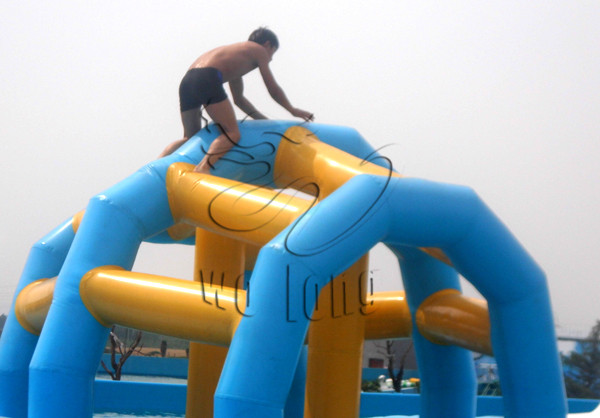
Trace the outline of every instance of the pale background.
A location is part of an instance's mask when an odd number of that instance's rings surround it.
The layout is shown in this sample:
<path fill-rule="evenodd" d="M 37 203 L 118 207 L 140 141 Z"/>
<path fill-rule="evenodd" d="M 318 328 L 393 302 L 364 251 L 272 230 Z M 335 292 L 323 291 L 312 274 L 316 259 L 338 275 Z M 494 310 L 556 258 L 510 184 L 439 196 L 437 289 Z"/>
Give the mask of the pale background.
<path fill-rule="evenodd" d="M 90 197 L 116 183 L 152 159 L 171 141 L 181 137 L 177 90 L 180 79 L 199 52 L 217 45 L 245 40 L 252 29 L 266 24 L 278 34 L 281 46 L 272 63 L 273 72 L 295 106 L 313 111 L 317 122 L 353 126 L 376 148 L 393 143 L 383 151 L 403 175 L 472 186 L 515 234 L 548 275 L 556 319 L 563 333 L 586 333 L 599 317 L 600 177 L 597 161 L 600 156 L 600 2 L 593 1 L 452 1 L 249 1 L 18 1 L 0 0 L 0 137 L 2 141 L 1 167 L 0 312 L 7 312 L 30 245 L 85 206 Z M 192 276 L 192 248 L 143 245 L 135 270 L 186 278 Z M 376 290 L 401 289 L 397 264 L 387 251 L 379 247 L 371 261 Z M 289 115 L 270 99 L 258 74 L 252 73 L 245 80 L 247 96 L 271 118 L 290 119 Z"/>

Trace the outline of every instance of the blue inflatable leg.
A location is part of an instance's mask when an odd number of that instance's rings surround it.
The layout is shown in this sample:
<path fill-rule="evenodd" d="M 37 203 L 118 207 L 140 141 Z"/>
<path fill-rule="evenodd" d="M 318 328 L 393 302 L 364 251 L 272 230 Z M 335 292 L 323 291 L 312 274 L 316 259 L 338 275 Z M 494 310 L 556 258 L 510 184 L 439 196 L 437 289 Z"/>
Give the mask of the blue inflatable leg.
<path fill-rule="evenodd" d="M 293 225 L 283 231 L 260 251 L 251 280 L 249 295 L 250 303 L 233 339 L 215 396 L 215 417 L 222 418 L 244 417 L 279 418 L 283 416 L 284 407 L 304 342 L 309 320 L 304 310 L 304 283 L 309 279 L 321 289 L 334 277 L 340 274 L 354 263 L 384 236 L 388 215 L 379 213 L 385 199 L 381 198 L 387 184 L 385 178 L 372 176 L 359 176 L 350 180 L 342 187 L 309 211 Z"/>
<path fill-rule="evenodd" d="M 28 381 L 29 365 L 39 337 L 32 334 L 21 326 L 15 316 L 15 303 L 17 295 L 30 283 L 43 278 L 51 278 L 58 275 L 75 235 L 72 224 L 72 220 L 69 220 L 40 240 L 31 248 L 26 264 L 13 299 L 12 305 L 0 341 L 0 416 L 15 417 L 27 417 Z"/>
<path fill-rule="evenodd" d="M 395 192 L 389 200 L 395 214 L 388 241 L 401 245 L 441 248 L 449 257 L 457 271 L 474 285 L 487 300 L 490 315 L 492 346 L 498 364 L 506 415 L 517 417 L 564 417 L 567 411 L 565 393 L 555 335 L 548 288 L 544 274 L 509 231 L 470 188 L 412 179 L 394 179 Z"/>
<path fill-rule="evenodd" d="M 308 347 L 305 345 L 302 349 L 292 384 L 286 403 L 284 411 L 284 418 L 304 418 L 304 413 L 305 392 L 306 384 L 307 363 L 308 353 Z"/>
<path fill-rule="evenodd" d="M 109 330 L 96 321 L 84 306 L 79 293 L 79 284 L 83 275 L 94 268 L 106 265 L 116 265 L 130 270 L 142 239 L 163 230 L 173 223 L 168 204 L 162 175 L 150 168 L 141 170 L 122 182 L 91 200 L 57 281 L 52 304 L 30 366 L 29 416 L 35 418 L 91 417 L 93 412 L 93 383 L 96 370 L 105 345 Z"/>
<path fill-rule="evenodd" d="M 398 255 L 408 304 L 413 320 L 413 337 L 421 381 L 421 417 L 438 417 L 451 418 L 474 417 L 476 412 L 476 399 L 477 389 L 473 358 L 470 351 L 454 346 L 444 346 L 430 342 L 420 334 L 415 322 L 416 312 L 423 301 L 432 294 L 444 289 L 460 289 L 458 276 L 454 269 L 414 248 L 393 248 L 394 252 Z"/>

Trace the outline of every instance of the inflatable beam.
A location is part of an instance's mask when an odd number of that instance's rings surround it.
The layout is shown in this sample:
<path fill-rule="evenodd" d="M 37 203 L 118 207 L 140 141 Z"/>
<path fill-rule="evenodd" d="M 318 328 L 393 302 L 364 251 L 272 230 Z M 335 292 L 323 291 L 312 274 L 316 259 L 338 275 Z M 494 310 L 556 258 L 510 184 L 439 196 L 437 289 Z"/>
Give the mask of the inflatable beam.
<path fill-rule="evenodd" d="M 204 283 L 128 271 L 118 268 L 103 267 L 95 269 L 87 273 L 82 280 L 80 288 L 83 302 L 97 320 L 106 326 L 119 325 L 183 339 L 217 345 L 228 346 L 246 307 L 246 290 L 210 285 Z M 484 303 L 463 296 L 459 293 L 446 290 L 430 296 L 417 310 L 416 321 L 419 332 L 432 342 L 445 345 L 455 345 L 486 354 L 492 354 L 489 338 L 489 324 Z M 403 291 L 386 291 L 367 296 L 366 325 L 364 339 L 371 340 L 407 338 L 411 336 L 411 318 Z M 20 292 L 16 306 L 16 315 L 21 325 L 33 334 L 40 335 L 51 302 L 56 279 L 47 279 L 34 282 Z"/>

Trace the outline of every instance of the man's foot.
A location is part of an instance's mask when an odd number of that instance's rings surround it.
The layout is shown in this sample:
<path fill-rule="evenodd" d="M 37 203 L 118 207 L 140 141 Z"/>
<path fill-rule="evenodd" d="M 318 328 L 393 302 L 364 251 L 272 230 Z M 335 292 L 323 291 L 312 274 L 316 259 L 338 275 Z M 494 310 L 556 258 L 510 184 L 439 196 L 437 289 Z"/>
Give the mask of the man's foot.
<path fill-rule="evenodd" d="M 203 162 L 202 162 L 197 165 L 196 166 L 193 171 L 196 172 L 204 174 L 210 174 L 210 167 L 207 163 Z"/>

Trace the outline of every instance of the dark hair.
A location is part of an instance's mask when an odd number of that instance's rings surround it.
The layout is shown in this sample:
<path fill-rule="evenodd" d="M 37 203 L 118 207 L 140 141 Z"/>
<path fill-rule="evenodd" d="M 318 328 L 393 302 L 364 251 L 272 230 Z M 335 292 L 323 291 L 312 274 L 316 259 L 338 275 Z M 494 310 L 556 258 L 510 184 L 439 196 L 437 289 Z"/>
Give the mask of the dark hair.
<path fill-rule="evenodd" d="M 263 46 L 268 40 L 271 45 L 277 49 L 279 48 L 279 42 L 277 37 L 274 32 L 270 30 L 265 27 L 260 27 L 252 32 L 247 40 L 255 42 Z"/>

